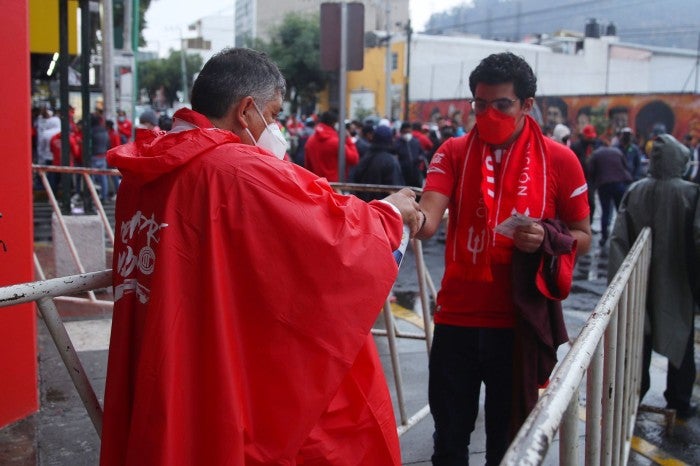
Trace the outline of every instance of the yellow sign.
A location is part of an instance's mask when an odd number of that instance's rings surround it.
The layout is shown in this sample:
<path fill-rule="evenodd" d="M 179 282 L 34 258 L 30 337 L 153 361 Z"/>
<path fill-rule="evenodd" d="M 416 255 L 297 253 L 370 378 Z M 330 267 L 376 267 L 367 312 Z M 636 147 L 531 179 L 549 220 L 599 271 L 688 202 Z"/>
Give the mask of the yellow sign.
<path fill-rule="evenodd" d="M 29 0 L 29 23 L 30 45 L 30 53 L 35 53 L 52 54 L 59 51 L 59 0 Z M 69 36 L 68 43 L 69 53 L 75 55 L 78 53 L 77 41 L 78 31 L 77 27 L 78 9 L 78 0 L 68 0 L 68 26 Z"/>

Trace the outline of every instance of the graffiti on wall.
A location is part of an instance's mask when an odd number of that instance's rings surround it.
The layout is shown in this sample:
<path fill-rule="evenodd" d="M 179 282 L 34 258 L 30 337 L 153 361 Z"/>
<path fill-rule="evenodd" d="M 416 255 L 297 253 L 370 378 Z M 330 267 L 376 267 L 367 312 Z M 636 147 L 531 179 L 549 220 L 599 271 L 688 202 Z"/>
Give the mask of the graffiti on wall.
<path fill-rule="evenodd" d="M 623 95 L 559 96 L 537 97 L 532 115 L 544 129 L 551 128 L 558 123 L 562 123 L 570 127 L 575 138 L 586 124 L 592 124 L 603 139 L 611 140 L 622 127 L 630 127 L 641 142 L 645 141 L 655 128 L 660 129 L 662 124 L 665 131 L 682 141 L 688 134 L 696 144 L 700 139 L 700 94 L 645 94 L 641 95 Z M 450 119 L 455 112 L 469 116 L 471 112 L 468 100 L 427 101 L 411 103 L 411 116 L 422 121 L 435 121 L 437 115 Z M 463 121 L 472 120 L 467 117 Z"/>

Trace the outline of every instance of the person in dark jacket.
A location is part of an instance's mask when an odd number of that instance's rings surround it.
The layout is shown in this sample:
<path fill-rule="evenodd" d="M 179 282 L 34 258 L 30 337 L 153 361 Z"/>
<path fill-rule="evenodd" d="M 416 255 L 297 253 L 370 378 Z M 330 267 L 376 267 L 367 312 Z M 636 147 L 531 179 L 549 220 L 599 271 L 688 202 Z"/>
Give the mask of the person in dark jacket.
<path fill-rule="evenodd" d="M 360 161 L 370 149 L 372 137 L 374 130 L 374 126 L 367 124 L 369 125 L 363 125 L 361 128 L 355 143 L 359 155 Z"/>
<path fill-rule="evenodd" d="M 613 204 L 617 210 L 623 196 L 632 179 L 627 167 L 624 154 L 617 147 L 602 146 L 595 150 L 591 156 L 588 165 L 589 180 L 593 187 L 597 190 L 602 209 L 601 222 L 601 233 L 600 246 L 604 245 L 607 240 Z"/>
<path fill-rule="evenodd" d="M 689 150 L 669 134 L 662 134 L 655 137 L 650 154 L 649 176 L 631 185 L 623 200 L 611 235 L 608 274 L 609 282 L 613 278 L 643 228 L 652 227 L 652 251 L 648 282 L 642 374 L 640 401 L 650 387 L 649 369 L 652 349 L 669 359 L 665 396 L 667 408 L 675 409 L 679 418 L 687 418 L 697 413 L 697 406 L 690 402 L 696 375 L 694 351 L 694 309 L 697 305 L 700 291 L 700 185 L 681 179 L 689 157 Z"/>
<path fill-rule="evenodd" d="M 590 158 L 595 149 L 601 146 L 602 142 L 598 137 L 595 127 L 591 124 L 587 124 L 583 128 L 579 136 L 578 140 L 571 145 L 571 149 L 576 155 L 581 165 L 588 184 L 588 197 L 590 209 L 590 218 L 591 224 L 593 218 L 595 207 L 595 187 L 590 181 L 590 176 L 588 172 L 588 167 Z"/>
<path fill-rule="evenodd" d="M 626 166 L 629 172 L 632 177 L 633 181 L 637 181 L 644 176 L 643 169 L 643 159 L 642 152 L 638 145 L 633 142 L 633 133 L 631 128 L 625 127 L 619 132 L 619 141 L 617 147 L 621 150 L 625 157 Z"/>
<path fill-rule="evenodd" d="M 400 138 L 395 142 L 395 147 L 404 180 L 408 186 L 422 187 L 426 168 L 426 157 L 418 139 L 413 136 L 412 131 L 412 125 L 408 122 L 403 122 L 400 128 Z"/>
<path fill-rule="evenodd" d="M 103 124 L 102 120 L 98 115 L 92 114 L 90 116 L 92 145 L 91 164 L 91 168 L 102 169 L 107 169 L 106 153 L 110 146 L 110 141 L 107 129 Z M 100 197 L 103 202 L 109 199 L 107 175 L 95 175 L 94 180 L 100 188 Z"/>
<path fill-rule="evenodd" d="M 391 128 L 387 126 L 379 126 L 374 130 L 372 142 L 369 149 L 363 157 L 353 172 L 352 179 L 353 183 L 401 186 L 405 184 L 400 165 L 396 156 L 390 152 L 393 145 L 393 132 Z M 383 192 L 357 192 L 356 196 L 368 202 L 375 199 L 383 199 L 387 194 Z"/>

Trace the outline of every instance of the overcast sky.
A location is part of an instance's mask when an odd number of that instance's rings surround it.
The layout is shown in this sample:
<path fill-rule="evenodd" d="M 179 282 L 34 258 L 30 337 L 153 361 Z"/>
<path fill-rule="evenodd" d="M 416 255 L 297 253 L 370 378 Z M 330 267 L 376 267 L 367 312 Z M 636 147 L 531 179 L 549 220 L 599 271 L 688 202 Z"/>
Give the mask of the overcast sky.
<path fill-rule="evenodd" d="M 179 43 L 180 31 L 185 32 L 186 26 L 203 17 L 215 14 L 231 14 L 236 0 L 211 0 L 196 2 L 189 0 L 152 0 L 149 9 L 146 14 L 147 27 L 144 31 L 144 36 L 148 43 L 148 49 L 157 50 L 164 56 L 170 48 L 179 49 Z M 465 3 L 465 0 L 409 0 L 409 6 L 412 24 L 415 31 L 422 31 L 431 13 L 444 11 L 461 3 Z"/>

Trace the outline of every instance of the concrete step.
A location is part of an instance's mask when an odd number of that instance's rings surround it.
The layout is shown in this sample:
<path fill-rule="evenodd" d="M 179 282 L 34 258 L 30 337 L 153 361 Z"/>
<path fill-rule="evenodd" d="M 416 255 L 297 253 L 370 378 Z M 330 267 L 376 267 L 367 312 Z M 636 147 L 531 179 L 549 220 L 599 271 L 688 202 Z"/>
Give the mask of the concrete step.
<path fill-rule="evenodd" d="M 48 242 L 52 241 L 52 229 L 51 222 L 53 210 L 49 202 L 45 200 L 35 200 L 33 207 L 33 215 L 34 237 L 34 242 Z M 102 204 L 106 215 L 113 229 L 115 225 L 115 206 L 113 202 Z"/>

